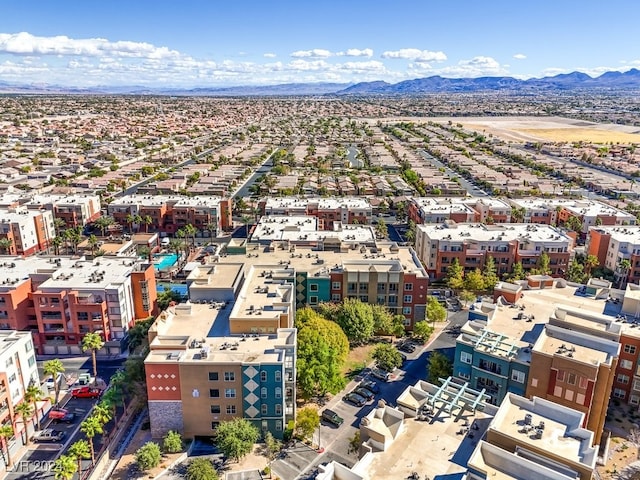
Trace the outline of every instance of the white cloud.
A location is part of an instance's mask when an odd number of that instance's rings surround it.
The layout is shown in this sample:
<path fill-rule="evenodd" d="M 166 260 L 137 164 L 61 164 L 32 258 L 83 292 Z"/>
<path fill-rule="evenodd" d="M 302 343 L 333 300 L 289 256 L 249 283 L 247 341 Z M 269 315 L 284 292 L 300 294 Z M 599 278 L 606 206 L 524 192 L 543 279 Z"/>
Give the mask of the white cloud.
<path fill-rule="evenodd" d="M 25 32 L 14 34 L 0 33 L 0 53 L 5 53 L 21 55 L 72 55 L 79 56 L 86 55 L 91 57 L 109 55 L 137 58 L 172 58 L 180 56 L 179 52 L 163 47 L 158 47 L 148 43 L 140 42 L 122 41 L 112 42 L 108 40 L 99 38 L 81 39 L 72 39 L 66 36 L 42 37 L 35 36 Z"/>
<path fill-rule="evenodd" d="M 361 49 L 352 48 L 342 52 L 337 52 L 336 55 L 339 56 L 363 57 L 367 57 L 369 58 L 373 56 L 373 50 L 369 48 Z"/>
<path fill-rule="evenodd" d="M 441 75 L 449 77 L 461 77 L 466 78 L 484 76 L 496 76 L 508 74 L 506 67 L 498 63 L 494 58 L 485 56 L 476 56 L 471 59 L 459 61 L 456 65 L 444 67 L 439 69 L 432 69 L 429 73 L 436 75 Z M 409 66 L 417 70 L 422 65 L 419 64 L 413 64 Z"/>
<path fill-rule="evenodd" d="M 447 60 L 447 57 L 445 53 L 441 51 L 437 51 L 422 50 L 414 48 L 406 48 L 394 51 L 386 51 L 381 54 L 382 58 L 397 59 L 406 59 L 420 63 L 433 61 L 440 62 Z"/>
<path fill-rule="evenodd" d="M 520 60 L 523 60 L 527 58 L 526 55 L 525 55 L 521 53 L 518 53 L 514 55 L 513 54 L 513 58 Z"/>
<path fill-rule="evenodd" d="M 275 58 L 277 55 L 274 53 L 265 53 L 264 52 L 263 57 L 268 58 Z"/>
<path fill-rule="evenodd" d="M 315 58 L 325 58 L 330 57 L 333 55 L 330 51 L 323 49 L 313 49 L 311 50 L 299 50 L 294 52 L 290 54 L 291 57 L 298 58 L 312 57 Z"/>

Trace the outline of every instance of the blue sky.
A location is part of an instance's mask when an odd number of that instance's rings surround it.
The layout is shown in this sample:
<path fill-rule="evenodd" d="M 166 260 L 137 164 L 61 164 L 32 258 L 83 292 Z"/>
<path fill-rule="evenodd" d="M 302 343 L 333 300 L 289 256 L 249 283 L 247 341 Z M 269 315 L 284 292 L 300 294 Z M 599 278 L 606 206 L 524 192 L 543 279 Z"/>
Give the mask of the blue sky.
<path fill-rule="evenodd" d="M 0 81 L 15 83 L 44 83 L 71 86 L 116 85 L 177 86 L 184 87 L 271 84 L 297 82 L 353 82 L 377 80 L 392 82 L 434 75 L 465 77 L 508 75 L 521 78 L 538 77 L 577 70 L 596 76 L 607 70 L 624 70 L 640 66 L 639 2 L 632 0 L 485 0 L 432 1 L 428 0 L 245 0 L 135 0 L 74 0 L 6 1 L 0 8 Z"/>

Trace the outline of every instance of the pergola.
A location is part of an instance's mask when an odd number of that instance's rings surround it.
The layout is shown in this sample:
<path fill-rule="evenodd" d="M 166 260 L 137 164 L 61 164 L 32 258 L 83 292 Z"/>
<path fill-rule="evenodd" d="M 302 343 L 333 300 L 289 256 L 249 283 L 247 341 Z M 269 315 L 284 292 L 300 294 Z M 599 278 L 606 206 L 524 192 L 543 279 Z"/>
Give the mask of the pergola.
<path fill-rule="evenodd" d="M 447 379 L 439 378 L 439 381 L 443 384 L 433 393 L 427 393 L 427 398 L 425 403 L 435 408 L 438 403 L 443 410 L 451 414 L 456 410 L 459 417 L 465 410 L 469 410 L 475 413 L 476 410 L 482 410 L 485 402 L 489 400 L 490 396 L 485 393 L 485 389 L 480 391 L 470 388 L 468 382 L 463 382 L 453 377 L 448 377 Z"/>
<path fill-rule="evenodd" d="M 483 350 L 489 353 L 493 353 L 497 355 L 503 355 L 508 358 L 516 357 L 519 347 L 513 343 L 513 339 L 505 335 L 485 329 L 477 337 L 476 335 L 474 349 L 479 350 Z"/>

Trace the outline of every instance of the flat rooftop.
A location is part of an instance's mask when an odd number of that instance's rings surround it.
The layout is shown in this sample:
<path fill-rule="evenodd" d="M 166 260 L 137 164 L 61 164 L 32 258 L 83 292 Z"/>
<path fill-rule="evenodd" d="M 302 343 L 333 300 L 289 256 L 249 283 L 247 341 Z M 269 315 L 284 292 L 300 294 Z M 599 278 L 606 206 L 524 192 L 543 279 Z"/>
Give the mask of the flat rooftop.
<path fill-rule="evenodd" d="M 231 314 L 232 319 L 246 319 L 250 315 L 257 320 L 270 320 L 279 319 L 281 315 L 294 307 L 293 299 L 294 269 L 282 268 L 278 265 L 252 265 L 248 271 L 244 283 L 233 307 Z"/>
<path fill-rule="evenodd" d="M 416 227 L 425 232 L 431 240 L 450 240 L 461 241 L 467 239 L 471 242 L 476 241 L 502 241 L 507 242 L 513 240 L 535 242 L 543 242 L 550 245 L 571 243 L 572 241 L 564 232 L 550 225 L 538 224 L 505 224 L 487 225 L 480 223 L 460 223 L 455 225 L 433 224 L 421 224 Z"/>
<path fill-rule="evenodd" d="M 240 263 L 213 263 L 215 264 L 199 265 L 191 271 L 187 279 L 189 285 L 189 289 L 196 289 L 201 288 L 212 289 L 210 288 L 222 289 L 233 288 L 237 281 L 237 277 L 241 274 L 244 266 Z"/>

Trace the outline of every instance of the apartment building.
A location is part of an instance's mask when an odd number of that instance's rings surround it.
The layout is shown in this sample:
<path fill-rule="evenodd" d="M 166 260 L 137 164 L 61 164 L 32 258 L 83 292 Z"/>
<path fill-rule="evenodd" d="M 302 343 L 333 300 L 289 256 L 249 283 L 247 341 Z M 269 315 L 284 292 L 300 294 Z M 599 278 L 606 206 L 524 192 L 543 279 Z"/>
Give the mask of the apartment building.
<path fill-rule="evenodd" d="M 451 220 L 457 223 L 468 223 L 479 222 L 492 224 L 507 223 L 511 222 L 511 206 L 505 201 L 497 198 L 487 197 L 413 197 L 408 204 L 407 211 L 409 218 L 417 224 L 440 223 Z"/>
<path fill-rule="evenodd" d="M 164 232 L 172 234 L 189 223 L 201 231 L 217 233 L 232 227 L 231 210 L 231 200 L 218 197 L 188 197 L 176 195 L 149 195 L 133 194 L 114 199 L 107 208 L 108 214 L 114 218 L 117 223 L 139 229 Z M 141 225 L 131 224 L 130 219 L 136 216 L 142 217 L 143 221 Z M 150 222 L 145 221 L 150 217 Z"/>
<path fill-rule="evenodd" d="M 24 200 L 24 205 L 31 210 L 38 209 L 43 209 L 51 211 L 56 219 L 63 219 L 67 228 L 72 228 L 85 225 L 95 220 L 100 216 L 101 206 L 101 201 L 99 195 L 34 195 Z"/>
<path fill-rule="evenodd" d="M 7 239 L 7 245 L 2 253 L 10 255 L 22 255 L 27 256 L 48 249 L 56 235 L 52 212 L 45 210 L 29 210 L 23 206 L 17 206 L 4 210 L 0 210 L 0 239 Z"/>
<path fill-rule="evenodd" d="M 513 224 L 488 225 L 479 223 L 459 224 L 449 221 L 443 224 L 433 225 L 416 225 L 416 252 L 425 265 L 431 279 L 441 279 L 446 276 L 449 266 L 457 259 L 466 271 L 483 268 L 488 257 L 493 256 L 498 275 L 511 272 L 515 263 L 521 262 L 525 271 L 537 266 L 541 255 L 544 251 L 549 256 L 551 273 L 555 276 L 562 276 L 567 268 L 573 243 L 570 237 L 555 227 L 545 225 Z"/>
<path fill-rule="evenodd" d="M 7 441 L 11 450 L 19 448 L 23 442 L 25 426 L 15 413 L 15 407 L 23 401 L 25 392 L 30 384 L 40 385 L 40 381 L 37 368 L 33 341 L 29 332 L 21 332 L 13 330 L 0 330 L 0 426 L 8 425 L 13 427 L 14 437 L 3 441 Z M 38 409 L 37 414 L 40 419 L 49 400 L 38 402 Z"/>
<path fill-rule="evenodd" d="M 616 283 L 621 286 L 640 283 L 640 226 L 635 225 L 610 227 L 600 226 L 590 228 L 586 246 L 587 254 L 598 257 L 599 265 L 614 271 Z M 620 263 L 624 260 L 628 260 L 631 268 L 627 269 L 621 268 Z"/>
<path fill-rule="evenodd" d="M 278 215 L 282 216 L 301 215 L 310 215 L 318 218 L 318 226 L 320 230 L 333 230 L 334 223 L 370 225 L 372 218 L 372 206 L 368 199 L 361 197 L 327 198 L 267 198 L 259 202 L 259 208 L 262 215 Z"/>
<path fill-rule="evenodd" d="M 10 329 L 31 330 L 35 344 L 40 354 L 60 354 L 79 353 L 79 344 L 83 335 L 89 332 L 99 332 L 107 342 L 112 340 L 116 342 L 123 338 L 130 327 L 138 320 L 146 319 L 157 311 L 157 295 L 153 265 L 144 263 L 134 257 L 97 257 L 91 261 L 83 258 L 33 256 L 29 257 L 1 257 L 0 262 L 7 267 L 0 271 L 0 326 Z"/>
<path fill-rule="evenodd" d="M 268 431 L 281 439 L 287 422 L 295 418 L 296 347 L 297 339 L 294 325 L 295 303 L 293 284 L 274 275 L 263 274 L 265 270 L 277 272 L 281 268 L 268 264 L 262 267 L 249 269 L 245 281 L 243 266 L 239 264 L 220 264 L 194 273 L 189 287 L 199 299 L 189 303 L 176 305 L 161 313 L 149 332 L 150 352 L 145 361 L 152 436 L 163 436 L 169 429 L 181 432 L 185 437 L 212 436 L 220 422 L 240 417 L 250 420 L 263 434 Z M 291 272 L 281 271 L 283 277 L 290 277 Z"/>

